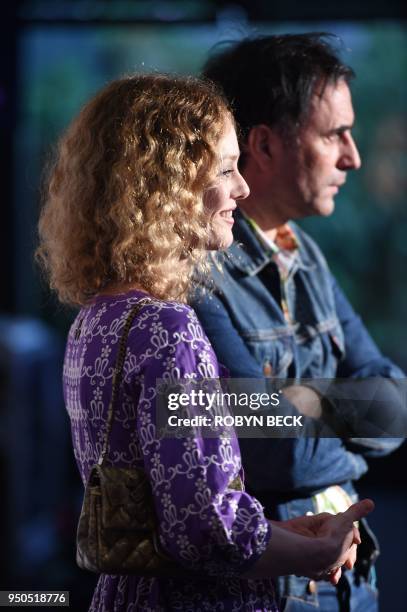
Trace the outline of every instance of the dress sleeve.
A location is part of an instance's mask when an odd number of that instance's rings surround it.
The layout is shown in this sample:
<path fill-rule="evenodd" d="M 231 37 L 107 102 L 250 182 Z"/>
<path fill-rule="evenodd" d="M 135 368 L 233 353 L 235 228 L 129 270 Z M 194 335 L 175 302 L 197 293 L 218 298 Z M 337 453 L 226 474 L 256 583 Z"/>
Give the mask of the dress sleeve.
<path fill-rule="evenodd" d="M 156 425 L 156 380 L 170 376 L 174 378 L 208 377 L 216 379 L 219 375 L 218 364 L 212 348 L 192 310 L 183 306 L 183 311 L 163 313 L 155 324 L 150 340 L 149 357 L 143 369 L 143 381 L 138 408 L 137 428 L 146 471 L 150 478 L 159 525 L 161 544 L 166 552 L 184 566 L 212 575 L 237 576 L 250 568 L 265 550 L 271 535 L 270 523 L 265 519 L 261 504 L 246 492 L 234 490 L 230 485 L 241 471 L 241 459 L 236 437 L 201 437 L 195 433 L 186 437 L 170 438 L 159 435 Z"/>

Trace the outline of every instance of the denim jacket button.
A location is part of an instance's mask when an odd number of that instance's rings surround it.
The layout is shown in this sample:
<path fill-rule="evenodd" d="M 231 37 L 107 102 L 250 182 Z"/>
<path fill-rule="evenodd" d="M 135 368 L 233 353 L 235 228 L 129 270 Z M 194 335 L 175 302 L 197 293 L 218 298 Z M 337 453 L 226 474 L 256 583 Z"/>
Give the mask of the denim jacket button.
<path fill-rule="evenodd" d="M 317 584 L 314 580 L 310 580 L 307 586 L 307 592 L 310 594 L 315 594 L 317 591 Z"/>
<path fill-rule="evenodd" d="M 265 378 L 271 377 L 273 373 L 273 369 L 271 364 L 269 360 L 265 360 L 263 366 L 263 374 Z"/>

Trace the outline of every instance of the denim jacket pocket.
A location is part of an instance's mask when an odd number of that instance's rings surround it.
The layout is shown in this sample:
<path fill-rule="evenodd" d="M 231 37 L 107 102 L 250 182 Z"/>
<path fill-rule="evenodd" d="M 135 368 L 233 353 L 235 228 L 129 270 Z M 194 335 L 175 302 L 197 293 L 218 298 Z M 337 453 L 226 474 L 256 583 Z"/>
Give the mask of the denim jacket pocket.
<path fill-rule="evenodd" d="M 301 377 L 306 378 L 335 378 L 338 364 L 345 354 L 343 332 L 339 322 L 334 318 L 317 323 L 313 325 L 302 326 L 296 333 L 296 342 L 301 364 Z"/>
<path fill-rule="evenodd" d="M 247 345 L 257 361 L 262 365 L 264 378 L 274 377 L 281 378 L 286 378 L 288 374 L 288 370 L 294 358 L 293 345 L 293 340 L 291 335 L 274 333 L 272 337 L 268 337 L 267 331 L 263 333 L 260 329 L 257 333 L 249 334 L 245 338 Z"/>

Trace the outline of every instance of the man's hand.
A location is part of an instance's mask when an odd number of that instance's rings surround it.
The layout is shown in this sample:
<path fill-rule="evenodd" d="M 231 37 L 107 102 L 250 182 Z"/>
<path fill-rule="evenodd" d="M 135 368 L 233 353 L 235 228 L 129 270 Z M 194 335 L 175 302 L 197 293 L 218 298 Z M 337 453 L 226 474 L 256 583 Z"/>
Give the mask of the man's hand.
<path fill-rule="evenodd" d="M 321 398 L 317 392 L 307 386 L 299 385 L 294 385 L 283 388 L 283 394 L 289 402 L 293 404 L 298 411 L 305 416 L 311 417 L 318 420 L 322 414 L 322 409 Z"/>

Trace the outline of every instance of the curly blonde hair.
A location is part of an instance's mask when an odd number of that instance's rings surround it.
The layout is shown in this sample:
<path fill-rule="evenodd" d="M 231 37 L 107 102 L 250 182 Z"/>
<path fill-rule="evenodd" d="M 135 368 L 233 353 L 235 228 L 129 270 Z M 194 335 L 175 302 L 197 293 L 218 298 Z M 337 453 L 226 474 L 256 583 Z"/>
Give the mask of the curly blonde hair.
<path fill-rule="evenodd" d="M 194 268 L 203 261 L 209 232 L 208 222 L 203 205 L 203 190 L 213 179 L 218 163 L 216 147 L 228 120 L 233 121 L 226 103 L 214 86 L 197 79 L 152 74 L 130 76 L 112 82 L 86 104 L 60 141 L 56 158 L 48 178 L 39 224 L 40 241 L 36 256 L 48 276 L 50 285 L 62 302 L 80 305 L 110 286 L 120 285 L 139 286 L 160 299 L 186 300 Z"/>

